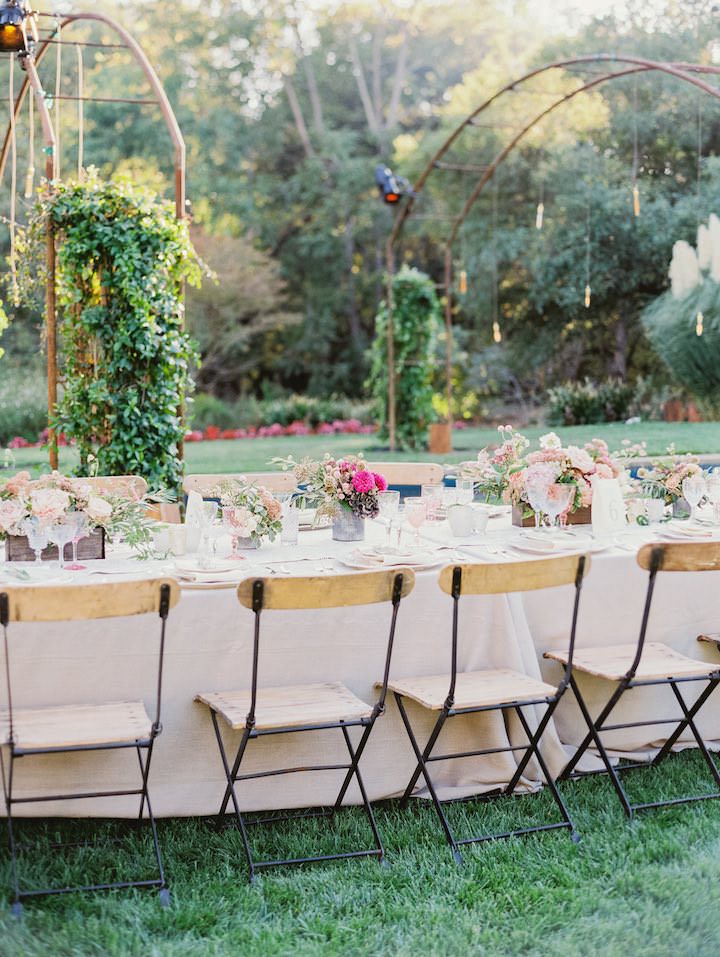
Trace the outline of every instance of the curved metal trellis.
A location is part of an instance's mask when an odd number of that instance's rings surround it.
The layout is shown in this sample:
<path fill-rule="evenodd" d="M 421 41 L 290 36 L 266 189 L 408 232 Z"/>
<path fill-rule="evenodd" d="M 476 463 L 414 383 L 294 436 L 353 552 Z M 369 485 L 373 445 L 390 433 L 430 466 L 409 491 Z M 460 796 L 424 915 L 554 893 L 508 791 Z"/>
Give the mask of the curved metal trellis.
<path fill-rule="evenodd" d="M 720 67 L 683 63 L 663 63 L 636 57 L 608 54 L 595 54 L 555 61 L 535 69 L 507 84 L 482 103 L 455 128 L 427 163 L 413 187 L 413 194 L 398 211 L 386 243 L 387 295 L 388 307 L 387 340 L 388 383 L 388 417 L 390 448 L 394 451 L 396 442 L 396 420 L 392 280 L 395 269 L 395 249 L 406 221 L 412 213 L 417 197 L 434 171 L 456 167 L 444 162 L 443 158 L 466 129 L 480 125 L 476 119 L 505 94 L 518 91 L 518 87 L 539 76 L 554 70 L 570 70 L 583 64 L 600 63 L 628 64 L 626 69 L 605 71 L 558 98 L 522 127 L 491 163 L 476 170 L 481 174 L 458 215 L 451 219 L 450 231 L 444 241 L 444 276 L 446 343 L 446 392 L 448 411 L 448 427 L 452 428 L 452 316 L 453 248 L 462 224 L 499 167 L 534 127 L 549 115 L 578 95 L 614 79 L 645 72 L 660 72 L 695 86 L 702 92 L 720 99 L 720 90 L 693 74 L 720 74 Z M 526 90 L 529 95 L 547 91 Z"/>
<path fill-rule="evenodd" d="M 172 143 L 173 153 L 175 205 L 177 219 L 185 218 L 186 151 L 183 136 L 162 84 L 143 50 L 131 34 L 114 19 L 102 13 L 82 12 L 64 15 L 33 11 L 27 16 L 36 22 L 38 17 L 53 19 L 55 25 L 46 36 L 37 35 L 37 40 L 28 42 L 25 49 L 17 54 L 25 75 L 15 100 L 9 124 L 0 147 L 0 178 L 1 182 L 11 148 L 12 130 L 18 119 L 28 92 L 32 90 L 42 126 L 45 157 L 45 176 L 49 184 L 58 176 L 57 136 L 48 107 L 48 99 L 87 102 L 118 103 L 156 106 L 160 109 Z M 153 98 L 122 98 L 85 95 L 81 90 L 77 96 L 47 94 L 36 70 L 47 53 L 55 45 L 60 52 L 63 45 L 128 51 L 140 67 L 153 94 Z M 47 272 L 45 314 L 47 349 L 48 382 L 49 453 L 51 468 L 58 468 L 57 436 L 51 425 L 57 401 L 57 321 L 55 297 L 55 243 L 52 231 L 48 226 L 47 243 Z M 107 27 L 118 37 L 120 42 L 110 43 L 63 39 L 63 29 L 85 21 L 100 23 Z"/>

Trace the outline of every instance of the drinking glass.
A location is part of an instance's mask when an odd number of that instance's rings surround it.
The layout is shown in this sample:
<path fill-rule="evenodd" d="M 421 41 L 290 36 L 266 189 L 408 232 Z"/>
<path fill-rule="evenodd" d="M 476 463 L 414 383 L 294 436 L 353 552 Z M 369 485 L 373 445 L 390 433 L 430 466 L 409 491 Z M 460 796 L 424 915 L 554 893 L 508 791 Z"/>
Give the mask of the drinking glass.
<path fill-rule="evenodd" d="M 41 556 L 43 549 L 48 545 L 48 528 L 44 525 L 35 517 L 24 520 L 22 527 L 22 532 L 26 535 L 30 548 L 35 552 L 35 562 L 38 563 L 42 561 Z"/>
<path fill-rule="evenodd" d="M 49 529 L 48 537 L 50 542 L 58 546 L 58 561 L 60 569 L 64 569 L 64 548 L 72 539 L 74 532 L 74 524 L 71 520 L 65 519 L 63 521 L 53 524 Z"/>
<path fill-rule="evenodd" d="M 419 530 L 428 516 L 428 509 L 427 502 L 424 498 L 411 497 L 405 499 L 404 506 L 404 513 L 408 522 L 415 531 L 415 545 L 420 547 L 420 539 Z"/>
<path fill-rule="evenodd" d="M 703 475 L 696 475 L 685 478 L 682 483 L 682 488 L 683 494 L 691 509 L 690 518 L 693 519 L 697 517 L 697 507 L 706 492 L 706 483 Z"/>
<path fill-rule="evenodd" d="M 396 490 L 387 490 L 378 493 L 379 516 L 386 522 L 386 544 L 390 546 L 392 524 L 399 514 L 400 500 L 400 492 Z"/>
<path fill-rule="evenodd" d="M 438 484 L 421 485 L 421 497 L 425 500 L 426 508 L 426 518 L 430 521 L 434 521 L 438 519 L 440 510 L 442 503 L 442 494 L 443 486 Z"/>
<path fill-rule="evenodd" d="M 294 507 L 291 495 L 289 493 L 282 505 L 282 526 L 280 540 L 282 544 L 293 545 L 297 545 L 299 536 L 300 512 L 299 508 Z"/>
<path fill-rule="evenodd" d="M 535 528 L 539 528 L 541 523 L 542 513 L 547 510 L 547 500 L 548 482 L 535 481 L 527 484 L 526 491 L 528 502 L 534 513 Z"/>
<path fill-rule="evenodd" d="M 713 507 L 713 521 L 717 524 L 720 520 L 720 468 L 715 468 L 709 471 L 706 483 L 706 494 L 708 499 Z"/>
<path fill-rule="evenodd" d="M 575 486 L 570 484 L 562 483 L 551 483 L 547 488 L 547 495 L 545 503 L 545 510 L 547 514 L 550 527 L 554 526 L 558 516 L 568 508 L 575 493 Z"/>
<path fill-rule="evenodd" d="M 464 480 L 456 479 L 456 500 L 458 504 L 469 504 L 473 502 L 474 498 L 474 482 L 471 480 Z"/>
<path fill-rule="evenodd" d="M 213 534 L 213 526 L 218 514 L 218 503 L 213 501 L 202 501 L 197 516 L 200 529 L 200 541 L 198 545 L 198 562 L 201 568 L 207 568 L 211 566 L 215 548 L 215 540 Z"/>
<path fill-rule="evenodd" d="M 70 570 L 77 571 L 86 569 L 86 566 L 78 563 L 77 556 L 77 550 L 79 541 L 89 536 L 91 532 L 89 520 L 87 514 L 81 511 L 69 513 L 68 518 L 72 526 L 72 536 L 71 540 L 73 549 L 73 555 L 71 564 L 66 567 Z"/>

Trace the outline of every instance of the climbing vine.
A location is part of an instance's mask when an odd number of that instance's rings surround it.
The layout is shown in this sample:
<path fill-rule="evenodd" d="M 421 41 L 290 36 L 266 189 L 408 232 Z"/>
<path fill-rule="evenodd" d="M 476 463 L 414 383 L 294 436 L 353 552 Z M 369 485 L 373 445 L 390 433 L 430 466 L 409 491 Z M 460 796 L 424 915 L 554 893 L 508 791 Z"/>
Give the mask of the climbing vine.
<path fill-rule="evenodd" d="M 393 279 L 393 329 L 394 337 L 396 409 L 397 422 L 396 433 L 399 447 L 414 449 L 425 447 L 427 440 L 428 426 L 433 417 L 433 377 L 435 369 L 435 350 L 440 320 L 440 308 L 433 282 L 427 274 L 404 265 Z M 382 435 L 387 436 L 388 411 L 387 406 L 388 373 L 387 360 L 387 303 L 382 301 L 375 322 L 375 337 L 371 350 L 371 369 L 369 383 L 375 400 Z"/>
<path fill-rule="evenodd" d="M 192 342 L 183 329 L 182 283 L 199 284 L 204 270 L 189 240 L 187 224 L 176 219 L 173 205 L 123 179 L 102 182 L 93 171 L 81 182 L 56 183 L 39 204 L 31 229 L 40 241 L 49 219 L 56 235 L 57 259 L 56 276 L 63 391 L 57 412 L 57 428 L 78 444 L 81 474 L 87 474 L 89 454 L 96 456 L 98 473 L 142 475 L 153 487 L 177 488 L 183 473 L 178 450 L 183 437 L 182 405 L 191 388 L 190 365 L 197 357 Z"/>

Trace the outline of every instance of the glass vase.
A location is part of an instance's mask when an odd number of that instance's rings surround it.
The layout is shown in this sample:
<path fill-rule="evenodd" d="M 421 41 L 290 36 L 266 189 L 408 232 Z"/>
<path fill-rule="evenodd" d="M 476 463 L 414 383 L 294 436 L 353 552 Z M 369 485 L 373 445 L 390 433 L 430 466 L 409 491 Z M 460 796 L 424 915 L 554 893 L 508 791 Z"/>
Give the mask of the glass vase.
<path fill-rule="evenodd" d="M 333 521 L 332 530 L 332 540 L 349 542 L 360 541 L 364 540 L 365 534 L 365 519 L 354 514 L 349 509 L 341 508 L 336 513 Z"/>

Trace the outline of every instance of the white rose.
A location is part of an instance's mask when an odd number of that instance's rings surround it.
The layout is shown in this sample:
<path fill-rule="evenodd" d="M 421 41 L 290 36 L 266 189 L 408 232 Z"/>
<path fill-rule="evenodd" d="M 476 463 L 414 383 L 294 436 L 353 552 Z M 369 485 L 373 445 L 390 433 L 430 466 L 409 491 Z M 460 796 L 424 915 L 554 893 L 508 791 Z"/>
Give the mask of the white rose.
<path fill-rule="evenodd" d="M 561 441 L 558 435 L 554 432 L 550 432 L 539 438 L 540 449 L 558 449 L 562 447 Z"/>
<path fill-rule="evenodd" d="M 112 514 L 112 507 L 110 503 L 98 496 L 90 496 L 86 510 L 89 517 L 94 521 L 101 522 L 109 518 Z"/>

